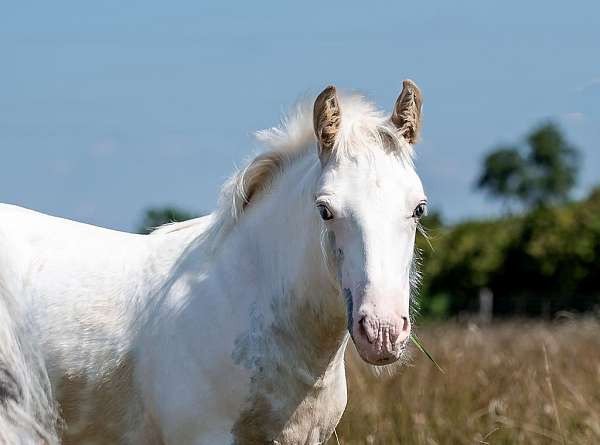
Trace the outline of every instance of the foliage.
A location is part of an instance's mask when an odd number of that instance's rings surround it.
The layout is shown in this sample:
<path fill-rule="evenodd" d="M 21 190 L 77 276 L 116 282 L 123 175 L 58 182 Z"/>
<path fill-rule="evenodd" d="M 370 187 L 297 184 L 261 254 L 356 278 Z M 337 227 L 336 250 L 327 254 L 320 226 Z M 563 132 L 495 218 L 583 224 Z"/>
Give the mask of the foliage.
<path fill-rule="evenodd" d="M 526 151 L 517 146 L 502 146 L 489 153 L 484 160 L 482 170 L 477 182 L 477 187 L 494 197 L 503 200 L 507 205 L 514 201 L 520 202 L 524 207 L 537 207 L 566 201 L 572 188 L 576 182 L 578 162 L 578 151 L 566 141 L 559 128 L 554 123 L 545 123 L 532 131 L 526 138 Z"/>
<path fill-rule="evenodd" d="M 527 168 L 526 161 L 517 148 L 511 147 L 500 147 L 488 154 L 484 160 L 483 170 L 477 182 L 477 187 L 486 191 L 493 196 L 503 199 L 507 205 L 513 200 L 519 200 L 524 199 L 527 195 Z"/>
<path fill-rule="evenodd" d="M 548 122 L 535 130 L 528 136 L 528 144 L 530 148 L 529 159 L 530 168 L 529 179 L 530 185 L 528 198 L 531 204 L 540 206 L 545 203 L 563 202 L 567 199 L 569 192 L 576 183 L 578 156 L 577 150 L 567 142 L 558 127 Z"/>
<path fill-rule="evenodd" d="M 183 221 L 197 217 L 192 213 L 187 211 L 173 206 L 168 206 L 164 207 L 155 207 L 147 209 L 144 214 L 142 221 L 138 227 L 137 233 L 144 234 L 150 233 L 156 228 L 167 223 Z"/>
<path fill-rule="evenodd" d="M 525 215 L 506 217 L 496 220 L 467 222 L 451 227 L 439 227 L 429 231 L 429 241 L 434 249 L 429 248 L 425 239 L 418 239 L 418 245 L 423 253 L 422 311 L 427 315 L 436 315 L 432 308 L 442 298 L 446 300 L 448 312 L 475 311 L 478 307 L 478 293 L 483 286 L 491 289 L 495 296 L 494 311 L 501 314 L 519 313 L 528 315 L 551 314 L 561 310 L 589 310 L 600 304 L 600 283 L 597 279 L 600 273 L 600 189 L 595 189 L 585 200 L 560 206 L 539 208 Z"/>

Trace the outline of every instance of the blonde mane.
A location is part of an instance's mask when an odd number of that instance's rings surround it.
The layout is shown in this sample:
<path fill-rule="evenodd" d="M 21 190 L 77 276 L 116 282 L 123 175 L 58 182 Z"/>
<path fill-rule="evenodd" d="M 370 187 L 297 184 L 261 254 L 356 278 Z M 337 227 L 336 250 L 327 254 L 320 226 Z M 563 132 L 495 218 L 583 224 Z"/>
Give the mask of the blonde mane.
<path fill-rule="evenodd" d="M 215 240 L 222 239 L 242 216 L 249 205 L 260 198 L 272 185 L 280 174 L 292 163 L 310 150 L 315 153 L 315 162 L 318 162 L 315 133 L 313 127 L 312 100 L 305 100 L 298 103 L 291 111 L 284 115 L 279 126 L 259 131 L 255 135 L 256 139 L 266 149 L 247 163 L 245 167 L 234 173 L 224 185 L 220 194 L 218 207 L 213 216 L 210 229 L 202 235 Z M 413 149 L 389 119 L 389 115 L 379 110 L 361 94 L 354 94 L 341 95 L 342 122 L 333 150 L 337 159 L 344 157 L 352 157 L 370 147 L 380 147 L 385 150 L 394 153 L 408 165 L 413 166 Z M 152 233 L 167 233 L 196 226 L 199 219 L 169 224 L 159 228 Z"/>

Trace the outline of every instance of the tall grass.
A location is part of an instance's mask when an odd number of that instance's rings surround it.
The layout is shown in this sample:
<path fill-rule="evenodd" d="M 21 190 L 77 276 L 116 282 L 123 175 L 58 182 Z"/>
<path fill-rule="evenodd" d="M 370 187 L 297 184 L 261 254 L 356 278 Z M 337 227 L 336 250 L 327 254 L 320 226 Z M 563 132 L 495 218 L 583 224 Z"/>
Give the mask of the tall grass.
<path fill-rule="evenodd" d="M 524 321 L 503 322 L 486 326 L 472 324 L 462 325 L 451 323 L 422 327 L 418 334 L 433 356 L 445 370 L 444 375 L 419 351 L 414 348 L 412 363 L 390 376 L 383 373 L 378 376 L 361 362 L 351 347 L 347 358 L 349 396 L 348 407 L 336 431 L 341 445 L 375 444 L 429 445 L 462 444 L 600 444 L 600 322 L 592 319 L 551 323 Z M 328 444 L 336 444 L 335 437 Z"/>

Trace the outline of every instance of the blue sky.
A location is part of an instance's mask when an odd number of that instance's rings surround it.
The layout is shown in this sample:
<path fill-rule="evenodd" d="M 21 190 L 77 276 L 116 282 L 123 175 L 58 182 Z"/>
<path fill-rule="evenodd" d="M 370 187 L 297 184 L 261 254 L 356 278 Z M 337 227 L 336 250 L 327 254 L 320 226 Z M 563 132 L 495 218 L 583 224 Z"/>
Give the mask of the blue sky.
<path fill-rule="evenodd" d="M 482 1 L 469 0 L 460 2 L 323 2 L 215 2 L 212 6 L 194 1 L 11 2 L 0 5 L 0 199 L 53 214 L 118 229 L 133 230 L 146 206 L 173 204 L 197 211 L 209 211 L 215 206 L 217 190 L 232 170 L 257 149 L 251 132 L 276 124 L 282 112 L 300 98 L 317 93 L 327 84 L 363 91 L 384 108 L 390 109 L 405 77 L 415 79 L 425 94 L 423 142 L 418 146 L 418 168 L 432 204 L 452 221 L 495 214 L 500 206 L 472 189 L 484 153 L 498 143 L 517 141 L 534 125 L 550 117 L 560 123 L 571 141 L 581 149 L 583 158 L 578 197 L 600 180 L 600 2 Z"/>

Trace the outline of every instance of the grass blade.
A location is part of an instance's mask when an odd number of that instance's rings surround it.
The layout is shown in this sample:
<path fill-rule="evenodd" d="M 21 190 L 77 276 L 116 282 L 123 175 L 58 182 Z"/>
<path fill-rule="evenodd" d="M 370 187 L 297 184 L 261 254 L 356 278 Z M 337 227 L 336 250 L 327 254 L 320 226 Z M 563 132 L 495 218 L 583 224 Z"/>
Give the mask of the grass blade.
<path fill-rule="evenodd" d="M 416 335 L 417 334 L 411 333 L 410 336 L 412 342 L 416 345 L 418 349 L 426 355 L 442 374 L 445 374 L 445 372 L 426 349 Z"/>

